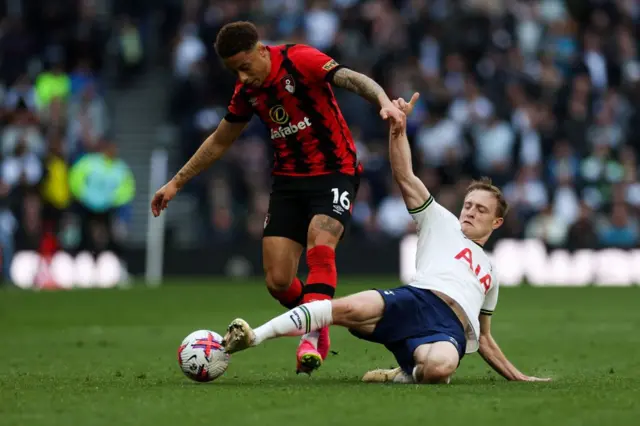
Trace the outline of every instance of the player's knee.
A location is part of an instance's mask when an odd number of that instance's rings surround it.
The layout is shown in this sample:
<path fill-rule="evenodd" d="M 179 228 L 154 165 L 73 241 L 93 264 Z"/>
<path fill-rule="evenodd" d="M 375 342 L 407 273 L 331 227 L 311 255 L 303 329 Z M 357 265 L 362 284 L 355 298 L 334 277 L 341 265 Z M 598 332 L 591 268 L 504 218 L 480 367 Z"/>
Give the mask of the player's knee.
<path fill-rule="evenodd" d="M 457 361 L 449 357 L 444 357 L 434 356 L 436 357 L 431 357 L 424 362 L 418 364 L 414 372 L 414 379 L 420 383 L 431 384 L 448 383 L 450 378 L 457 368 Z"/>
<path fill-rule="evenodd" d="M 269 290 L 273 291 L 278 292 L 286 291 L 289 287 L 293 279 L 290 272 L 282 269 L 283 268 L 277 268 L 265 268 L 265 276 L 266 284 Z"/>

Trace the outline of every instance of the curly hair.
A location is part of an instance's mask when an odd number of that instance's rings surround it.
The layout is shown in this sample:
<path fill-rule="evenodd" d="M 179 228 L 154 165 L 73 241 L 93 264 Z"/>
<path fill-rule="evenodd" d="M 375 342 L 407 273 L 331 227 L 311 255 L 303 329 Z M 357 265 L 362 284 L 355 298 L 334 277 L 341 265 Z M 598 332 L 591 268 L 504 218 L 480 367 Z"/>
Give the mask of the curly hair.
<path fill-rule="evenodd" d="M 248 51 L 254 48 L 259 41 L 259 37 L 257 29 L 253 23 L 245 21 L 239 21 L 224 25 L 218 33 L 215 42 L 215 49 L 219 57 L 226 59 L 235 55 L 241 52 Z"/>

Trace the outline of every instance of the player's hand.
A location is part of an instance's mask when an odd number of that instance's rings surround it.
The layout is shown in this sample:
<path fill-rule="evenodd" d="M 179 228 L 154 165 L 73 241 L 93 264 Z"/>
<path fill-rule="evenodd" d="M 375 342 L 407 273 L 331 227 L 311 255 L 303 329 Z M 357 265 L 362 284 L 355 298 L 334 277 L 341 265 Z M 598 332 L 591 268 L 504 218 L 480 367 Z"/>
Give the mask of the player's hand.
<path fill-rule="evenodd" d="M 393 101 L 394 106 L 401 110 L 408 117 L 412 112 L 420 96 L 418 92 L 415 92 L 412 97 L 408 103 L 402 98 Z"/>
<path fill-rule="evenodd" d="M 390 120 L 394 122 L 403 122 L 406 118 L 405 114 L 398 108 L 399 107 L 392 102 L 387 105 L 383 106 L 380 111 L 380 115 L 383 120 Z"/>
<path fill-rule="evenodd" d="M 406 117 L 403 112 L 399 119 L 392 117 L 389 118 L 391 134 L 392 138 L 398 138 L 404 135 L 406 131 Z"/>
<path fill-rule="evenodd" d="M 151 202 L 151 207 L 152 213 L 154 217 L 158 217 L 163 210 L 167 208 L 168 203 L 173 199 L 179 190 L 178 186 L 174 180 L 171 180 L 165 185 L 156 192 Z"/>

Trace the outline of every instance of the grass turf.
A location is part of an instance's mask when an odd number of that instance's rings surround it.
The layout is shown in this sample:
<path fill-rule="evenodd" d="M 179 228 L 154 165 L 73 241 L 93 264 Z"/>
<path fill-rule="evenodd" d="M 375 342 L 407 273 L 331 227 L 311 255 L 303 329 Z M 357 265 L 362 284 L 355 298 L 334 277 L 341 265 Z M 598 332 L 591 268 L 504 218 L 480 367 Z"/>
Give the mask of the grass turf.
<path fill-rule="evenodd" d="M 382 347 L 355 339 L 339 327 L 332 330 L 333 347 L 340 354 L 331 356 L 312 378 L 294 375 L 294 356 L 297 339 L 289 338 L 269 342 L 256 349 L 235 355 L 227 373 L 215 383 L 201 384 L 189 381 L 178 369 L 175 352 L 181 339 L 195 329 L 208 328 L 222 333 L 230 320 L 240 315 L 255 326 L 282 311 L 258 282 L 204 284 L 198 282 L 168 285 L 157 289 L 101 290 L 43 293 L 0 289 L 0 425 L 155 425 L 197 424 L 314 425 L 395 424 L 478 425 L 513 424 L 531 425 L 550 424 L 575 425 L 634 424 L 640 414 L 640 318 L 637 311 L 640 288 L 527 288 L 503 289 L 493 322 L 495 336 L 510 359 L 526 373 L 554 377 L 553 383 L 508 383 L 489 370 L 478 355 L 466 356 L 451 386 L 377 385 L 359 383 L 360 376 L 370 368 L 394 366 L 393 357 Z M 375 286 L 394 287 L 396 280 L 343 280 L 338 293 L 342 295 Z"/>

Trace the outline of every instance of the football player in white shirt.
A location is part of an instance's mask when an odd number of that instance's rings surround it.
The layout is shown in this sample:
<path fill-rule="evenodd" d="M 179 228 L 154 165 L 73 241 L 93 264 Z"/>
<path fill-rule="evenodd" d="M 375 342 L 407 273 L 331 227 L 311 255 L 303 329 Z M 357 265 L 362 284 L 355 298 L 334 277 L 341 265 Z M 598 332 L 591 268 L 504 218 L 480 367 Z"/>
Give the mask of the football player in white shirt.
<path fill-rule="evenodd" d="M 329 325 L 346 326 L 356 337 L 382 344 L 394 354 L 400 367 L 389 370 L 374 370 L 365 374 L 362 381 L 373 382 L 428 383 L 448 383 L 465 353 L 479 352 L 489 365 L 508 380 L 525 381 L 550 380 L 527 376 L 519 371 L 505 356 L 491 334 L 491 315 L 498 301 L 498 283 L 496 271 L 482 247 L 495 229 L 502 225 L 507 206 L 501 191 L 486 180 L 475 181 L 469 186 L 459 219 L 437 203 L 422 182 L 413 172 L 410 148 L 406 135 L 406 120 L 391 123 L 389 150 L 391 166 L 407 207 L 417 225 L 418 241 L 415 277 L 409 285 L 387 290 L 370 290 L 334 300 L 315 301 L 301 305 L 253 330 L 243 319 L 235 319 L 230 325 L 224 339 L 225 348 L 230 353 L 256 346 L 271 338 L 286 336 L 300 336 Z M 408 115 L 419 97 L 416 93 L 408 104 L 402 99 L 393 102 Z M 322 358 L 306 360 L 321 366 Z"/>

